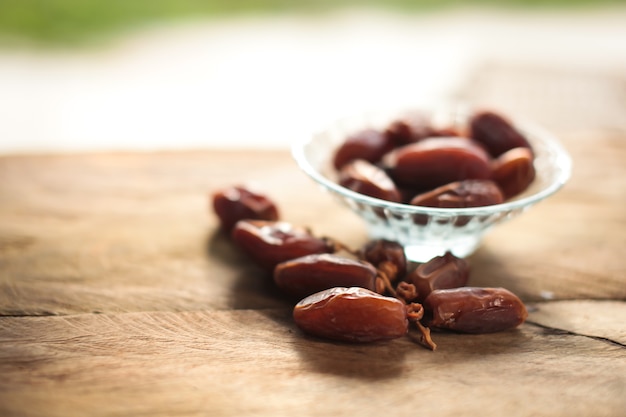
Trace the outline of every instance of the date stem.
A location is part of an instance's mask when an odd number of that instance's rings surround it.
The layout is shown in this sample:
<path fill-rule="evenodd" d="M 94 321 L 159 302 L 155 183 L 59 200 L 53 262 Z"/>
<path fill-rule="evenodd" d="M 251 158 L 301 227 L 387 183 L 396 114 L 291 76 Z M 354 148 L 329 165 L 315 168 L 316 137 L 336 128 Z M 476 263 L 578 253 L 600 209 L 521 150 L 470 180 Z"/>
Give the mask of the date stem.
<path fill-rule="evenodd" d="M 413 323 L 417 328 L 420 333 L 420 336 L 418 340 L 421 345 L 433 351 L 435 351 L 437 347 L 436 343 L 431 339 L 431 333 L 429 328 L 421 324 L 420 320 L 424 317 L 424 309 L 422 305 L 418 303 L 411 303 L 407 305 L 407 317 L 410 323 Z"/>
<path fill-rule="evenodd" d="M 389 278 L 385 272 L 379 269 L 378 268 L 378 273 L 377 278 L 379 278 L 382 282 L 384 286 L 384 288 L 391 296 L 400 300 L 404 302 L 405 300 L 399 297 Z"/>
<path fill-rule="evenodd" d="M 419 342 L 424 346 L 433 351 L 435 351 L 437 347 L 436 343 L 431 339 L 431 333 L 429 328 L 422 325 L 419 321 L 415 321 L 414 323 L 418 329 L 420 333 Z"/>

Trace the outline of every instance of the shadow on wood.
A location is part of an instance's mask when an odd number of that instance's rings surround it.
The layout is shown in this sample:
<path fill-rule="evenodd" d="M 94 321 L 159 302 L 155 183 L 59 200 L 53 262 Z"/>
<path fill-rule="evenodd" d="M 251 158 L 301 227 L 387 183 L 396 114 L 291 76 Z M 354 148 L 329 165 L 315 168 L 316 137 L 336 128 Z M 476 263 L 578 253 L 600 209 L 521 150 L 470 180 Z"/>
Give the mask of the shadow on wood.
<path fill-rule="evenodd" d="M 217 229 L 209 233 L 206 245 L 209 262 L 219 262 L 222 267 L 230 271 L 231 279 L 229 299 L 228 304 L 231 309 L 256 309 L 286 307 L 291 305 L 275 286 L 271 274 L 254 264 L 247 256 L 237 249 L 227 235 Z"/>

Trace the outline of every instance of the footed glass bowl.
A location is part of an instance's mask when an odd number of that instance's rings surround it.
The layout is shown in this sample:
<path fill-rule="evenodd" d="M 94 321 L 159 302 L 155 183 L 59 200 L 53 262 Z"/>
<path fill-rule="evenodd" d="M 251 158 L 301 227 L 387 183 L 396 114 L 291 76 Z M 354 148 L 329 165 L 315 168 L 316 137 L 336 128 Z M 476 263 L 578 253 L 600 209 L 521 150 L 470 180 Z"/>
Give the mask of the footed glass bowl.
<path fill-rule="evenodd" d="M 501 204 L 471 208 L 432 208 L 389 202 L 357 193 L 337 184 L 337 174 L 332 165 L 334 153 L 348 135 L 364 128 L 384 128 L 392 121 L 415 112 L 425 115 L 438 124 L 458 126 L 465 126 L 469 112 L 453 108 L 442 108 L 437 110 L 417 109 L 367 114 L 338 121 L 307 139 L 292 146 L 292 155 L 300 168 L 341 203 L 362 218 L 368 226 L 370 237 L 394 240 L 404 245 L 407 258 L 415 262 L 424 262 L 449 250 L 458 257 L 466 257 L 477 249 L 484 235 L 495 226 L 519 215 L 534 205 L 558 191 L 570 178 L 572 161 L 564 149 L 550 133 L 535 125 L 510 118 L 517 129 L 525 135 L 534 149 L 536 177 L 530 187 L 521 194 Z"/>

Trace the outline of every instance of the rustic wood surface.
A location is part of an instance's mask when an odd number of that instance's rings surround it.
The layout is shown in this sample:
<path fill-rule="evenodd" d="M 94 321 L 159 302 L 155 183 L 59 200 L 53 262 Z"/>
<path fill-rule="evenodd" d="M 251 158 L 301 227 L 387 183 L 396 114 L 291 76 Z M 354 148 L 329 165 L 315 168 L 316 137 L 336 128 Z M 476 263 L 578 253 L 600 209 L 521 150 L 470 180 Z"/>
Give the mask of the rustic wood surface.
<path fill-rule="evenodd" d="M 273 287 L 270 281 L 220 234 L 209 206 L 209 192 L 234 183 L 254 184 L 278 200 L 284 220 L 311 226 L 316 233 L 335 236 L 354 246 L 368 238 L 362 224 L 301 173 L 287 152 L 217 151 L 164 153 L 7 156 L 0 160 L 0 416 L 234 415 L 367 415 L 623 416 L 626 409 L 626 272 L 626 137 L 603 133 L 563 137 L 563 142 L 574 158 L 574 177 L 560 193 L 492 232 L 471 259 L 471 285 L 507 287 L 521 296 L 530 308 L 529 320 L 518 329 L 492 335 L 433 334 L 440 348 L 434 353 L 419 347 L 408 338 L 370 345 L 348 345 L 323 341 L 302 335 L 290 318 L 291 306 Z"/>

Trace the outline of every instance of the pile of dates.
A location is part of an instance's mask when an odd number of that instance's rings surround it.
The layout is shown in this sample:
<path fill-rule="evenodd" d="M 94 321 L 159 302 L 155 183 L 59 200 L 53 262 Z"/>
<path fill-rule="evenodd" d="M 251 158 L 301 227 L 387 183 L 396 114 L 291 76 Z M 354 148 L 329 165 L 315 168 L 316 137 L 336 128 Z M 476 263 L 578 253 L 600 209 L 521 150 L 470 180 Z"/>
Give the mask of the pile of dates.
<path fill-rule="evenodd" d="M 523 192 L 533 182 L 535 175 L 533 150 L 526 137 L 503 115 L 490 111 L 475 111 L 463 126 L 449 126 L 437 127 L 426 117 L 417 113 L 394 121 L 381 129 L 367 128 L 349 135 L 335 151 L 332 162 L 340 185 L 358 193 L 392 202 L 439 208 L 460 208 L 484 206 L 501 203 Z"/>
<path fill-rule="evenodd" d="M 436 257 L 425 263 L 414 266 L 407 262 L 403 246 L 390 240 L 370 240 L 358 249 L 352 249 L 332 238 L 316 236 L 310 229 L 293 225 L 280 219 L 276 204 L 265 195 L 242 186 L 230 186 L 212 194 L 213 209 L 219 220 L 222 231 L 228 235 L 235 246 L 247 254 L 249 258 L 271 275 L 276 286 L 294 303 L 293 317 L 297 326 L 306 333 L 323 338 L 351 342 L 370 342 L 393 339 L 407 335 L 411 327 L 417 331 L 416 341 L 433 350 L 437 347 L 430 335 L 430 328 L 467 333 L 491 333 L 513 328 L 524 322 L 528 314 L 522 300 L 504 288 L 483 288 L 466 286 L 470 272 L 468 262 L 449 253 Z"/>

